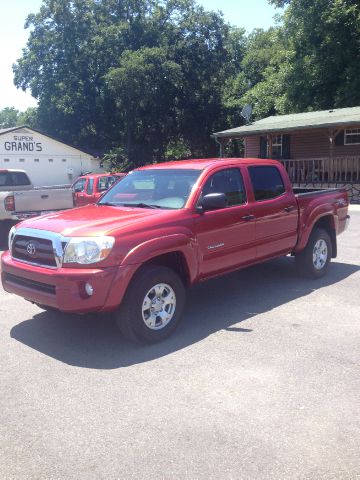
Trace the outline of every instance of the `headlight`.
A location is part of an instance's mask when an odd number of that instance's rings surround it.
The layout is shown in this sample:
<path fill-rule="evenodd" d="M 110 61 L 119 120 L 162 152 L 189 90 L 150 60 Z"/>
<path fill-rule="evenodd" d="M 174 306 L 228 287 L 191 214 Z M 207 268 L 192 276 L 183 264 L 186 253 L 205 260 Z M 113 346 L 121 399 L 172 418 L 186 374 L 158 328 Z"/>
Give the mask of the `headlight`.
<path fill-rule="evenodd" d="M 14 239 L 16 232 L 16 228 L 14 225 L 10 230 L 8 237 L 8 246 L 11 253 L 13 240 Z"/>
<path fill-rule="evenodd" d="M 90 264 L 99 262 L 105 259 L 109 254 L 112 249 L 115 242 L 115 237 L 105 236 L 103 237 L 77 237 L 71 238 L 65 249 L 63 263 L 67 263 Z"/>

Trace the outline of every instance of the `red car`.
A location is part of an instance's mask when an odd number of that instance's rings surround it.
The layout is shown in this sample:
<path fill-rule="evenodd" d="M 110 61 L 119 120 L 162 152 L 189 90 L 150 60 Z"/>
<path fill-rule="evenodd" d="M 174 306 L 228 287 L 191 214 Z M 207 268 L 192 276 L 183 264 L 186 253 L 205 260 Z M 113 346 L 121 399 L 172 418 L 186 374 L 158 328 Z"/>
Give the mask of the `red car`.
<path fill-rule="evenodd" d="M 293 255 L 300 271 L 313 278 L 319 278 L 326 273 L 330 260 L 337 256 L 337 235 L 345 230 L 349 221 L 347 192 L 343 189 L 310 190 L 293 189 L 282 163 L 274 160 L 225 158 L 171 162 L 143 167 L 133 171 L 109 190 L 96 204 L 24 221 L 12 229 L 9 235 L 9 250 L 1 257 L 1 276 L 4 289 L 43 307 L 78 313 L 105 311 L 113 311 L 122 332 L 128 337 L 150 343 L 165 339 L 176 328 L 183 310 L 187 288 L 196 283 L 225 273 L 289 254 Z"/>
<path fill-rule="evenodd" d="M 83 206 L 96 203 L 103 194 L 106 191 L 117 181 L 127 175 L 124 173 L 107 173 L 105 174 L 89 174 L 81 176 L 73 183 L 72 187 L 74 191 L 74 200 L 75 206 Z"/>

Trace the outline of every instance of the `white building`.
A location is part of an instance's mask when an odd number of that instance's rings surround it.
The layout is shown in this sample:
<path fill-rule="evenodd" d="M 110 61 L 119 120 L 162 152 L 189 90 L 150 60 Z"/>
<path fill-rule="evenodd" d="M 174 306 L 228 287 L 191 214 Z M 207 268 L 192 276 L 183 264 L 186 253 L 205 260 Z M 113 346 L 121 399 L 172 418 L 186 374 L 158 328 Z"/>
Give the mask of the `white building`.
<path fill-rule="evenodd" d="M 34 186 L 46 186 L 68 184 L 72 183 L 78 176 L 86 172 L 102 172 L 103 170 L 100 166 L 100 161 L 90 154 L 68 145 L 40 132 L 26 126 L 22 126 L 5 129 L 0 129 L 0 169 L 21 169 L 26 171 Z"/>

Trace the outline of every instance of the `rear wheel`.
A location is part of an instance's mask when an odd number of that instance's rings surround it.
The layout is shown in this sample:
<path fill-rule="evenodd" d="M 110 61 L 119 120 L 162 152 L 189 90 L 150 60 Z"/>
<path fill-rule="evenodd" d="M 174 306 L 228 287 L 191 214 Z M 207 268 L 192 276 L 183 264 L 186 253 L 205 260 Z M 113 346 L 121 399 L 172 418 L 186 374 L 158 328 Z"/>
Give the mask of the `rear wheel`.
<path fill-rule="evenodd" d="M 149 265 L 142 268 L 134 277 L 130 285 L 117 314 L 117 323 L 121 331 L 126 338 L 143 343 L 155 343 L 164 339 L 170 335 L 175 329 L 181 317 L 185 301 L 185 289 L 182 281 L 176 272 L 166 267 L 154 265 Z"/>
<path fill-rule="evenodd" d="M 300 272 L 306 276 L 312 278 L 320 278 L 326 273 L 332 254 L 332 245 L 330 237 L 327 231 L 320 228 L 315 228 L 311 234 L 308 242 L 304 250 L 295 256 L 297 267 Z"/>

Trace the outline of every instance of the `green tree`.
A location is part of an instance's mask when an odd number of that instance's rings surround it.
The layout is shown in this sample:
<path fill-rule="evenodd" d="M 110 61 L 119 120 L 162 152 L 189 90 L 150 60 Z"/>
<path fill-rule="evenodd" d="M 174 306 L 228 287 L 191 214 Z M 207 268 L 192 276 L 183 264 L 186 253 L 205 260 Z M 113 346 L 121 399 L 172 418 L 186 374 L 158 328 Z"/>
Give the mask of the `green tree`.
<path fill-rule="evenodd" d="M 26 27 L 32 27 L 27 45 L 22 56 L 14 66 L 15 84 L 22 89 L 29 89 L 38 101 L 37 120 L 39 128 L 77 145 L 109 150 L 120 145 L 126 150 L 131 162 L 136 157 L 156 161 L 164 159 L 168 143 L 184 141 L 193 155 L 214 154 L 215 146 L 209 135 L 215 130 L 226 127 L 226 112 L 222 100 L 222 90 L 227 78 L 235 72 L 234 64 L 239 64 L 238 58 L 242 56 L 242 34 L 231 36 L 231 30 L 220 14 L 206 11 L 191 0 L 45 0 L 39 12 L 28 17 Z"/>
<path fill-rule="evenodd" d="M 125 134 L 124 143 L 130 158 L 141 156 L 140 162 L 151 161 L 154 156 L 158 159 L 163 158 L 167 138 L 174 131 L 176 119 L 174 114 L 175 110 L 175 99 L 182 80 L 181 66 L 169 59 L 166 49 L 155 48 L 144 48 L 134 51 L 127 50 L 123 52 L 119 62 L 119 66 L 110 70 L 105 78 L 108 85 L 114 96 Z M 147 147 L 152 146 L 151 150 Z"/>
<path fill-rule="evenodd" d="M 0 127 L 1 129 L 14 127 L 17 125 L 18 117 L 20 112 L 16 109 L 13 107 L 6 107 L 1 110 L 0 111 Z"/>
<path fill-rule="evenodd" d="M 241 110 L 245 104 L 251 104 L 253 108 L 252 120 L 254 120 L 278 113 L 284 113 L 284 92 L 285 86 L 284 79 L 289 63 L 290 52 L 284 46 L 282 29 L 278 27 L 273 27 L 268 30 L 256 29 L 247 37 L 246 48 L 237 73 L 229 78 L 225 85 L 223 96 L 224 105 L 229 112 L 233 112 L 232 117 L 237 116 L 237 121 L 232 124 L 238 124 L 243 120 L 239 117 Z"/>
<path fill-rule="evenodd" d="M 30 107 L 23 112 L 19 112 L 19 114 L 17 120 L 17 124 L 18 126 L 25 125 L 34 128 L 38 128 L 38 111 L 36 107 Z"/>
<path fill-rule="evenodd" d="M 295 111 L 312 110 L 359 105 L 360 101 L 360 3 L 356 0 L 272 0 L 271 3 L 281 7 L 287 6 L 283 19 L 284 42 L 287 49 L 292 52 L 291 61 L 284 78 L 285 93 L 284 106 L 287 111 Z"/>

